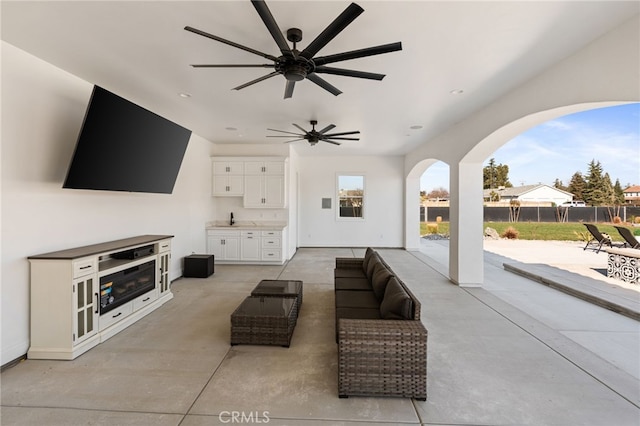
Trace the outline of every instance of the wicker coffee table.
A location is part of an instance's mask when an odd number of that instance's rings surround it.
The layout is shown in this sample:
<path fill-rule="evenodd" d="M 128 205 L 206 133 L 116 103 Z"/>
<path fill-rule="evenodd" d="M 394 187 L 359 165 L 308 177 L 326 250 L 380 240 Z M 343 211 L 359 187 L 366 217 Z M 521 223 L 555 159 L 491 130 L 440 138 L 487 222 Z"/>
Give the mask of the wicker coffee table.
<path fill-rule="evenodd" d="M 254 289 L 250 295 L 254 296 L 288 298 L 294 298 L 296 302 L 294 309 L 294 314 L 297 320 L 303 299 L 303 282 L 298 280 L 262 280 Z"/>
<path fill-rule="evenodd" d="M 245 299 L 231 315 L 231 345 L 244 344 L 289 346 L 296 322 L 294 308 L 297 299 L 280 297 L 262 297 L 250 296 Z"/>

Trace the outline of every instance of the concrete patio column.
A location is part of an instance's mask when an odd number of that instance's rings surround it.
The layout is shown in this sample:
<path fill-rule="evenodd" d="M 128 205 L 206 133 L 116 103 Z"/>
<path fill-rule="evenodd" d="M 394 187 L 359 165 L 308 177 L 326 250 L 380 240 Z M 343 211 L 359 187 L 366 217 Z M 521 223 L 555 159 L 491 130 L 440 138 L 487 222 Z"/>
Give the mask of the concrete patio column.
<path fill-rule="evenodd" d="M 404 246 L 407 251 L 419 251 L 420 247 L 420 212 L 419 205 L 420 183 L 420 177 L 410 177 L 405 180 L 405 200 L 404 241 Z"/>
<path fill-rule="evenodd" d="M 483 281 L 483 186 L 482 163 L 456 163 L 450 165 L 450 235 L 449 274 L 452 281 L 462 287 L 480 287 Z"/>

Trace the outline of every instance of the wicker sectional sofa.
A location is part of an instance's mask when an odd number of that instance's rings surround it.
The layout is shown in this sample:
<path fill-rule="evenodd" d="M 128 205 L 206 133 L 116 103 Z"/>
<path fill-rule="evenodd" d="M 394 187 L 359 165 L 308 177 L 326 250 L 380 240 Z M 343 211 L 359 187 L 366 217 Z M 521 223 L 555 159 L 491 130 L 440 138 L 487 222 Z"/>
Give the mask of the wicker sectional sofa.
<path fill-rule="evenodd" d="M 420 319 L 420 302 L 416 298 L 375 250 L 367 248 L 364 258 L 337 258 L 334 273 L 336 328 L 339 362 L 339 397 L 357 396 L 387 396 L 410 397 L 420 400 L 426 400 L 427 350 L 427 331 Z"/>

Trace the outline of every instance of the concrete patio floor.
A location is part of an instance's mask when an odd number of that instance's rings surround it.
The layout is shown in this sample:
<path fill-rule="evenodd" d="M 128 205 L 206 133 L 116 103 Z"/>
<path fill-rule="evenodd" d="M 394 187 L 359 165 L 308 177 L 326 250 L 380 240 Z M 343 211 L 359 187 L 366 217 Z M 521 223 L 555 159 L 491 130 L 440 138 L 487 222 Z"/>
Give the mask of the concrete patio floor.
<path fill-rule="evenodd" d="M 303 248 L 284 266 L 216 266 L 215 274 L 206 279 L 178 279 L 173 284 L 174 299 L 129 328 L 73 361 L 26 360 L 2 372 L 0 421 L 2 425 L 72 425 L 79 424 L 156 425 L 201 425 L 262 423 L 276 425 L 390 425 L 407 424 L 444 425 L 640 425 L 640 322 L 539 284 L 503 269 L 504 256 L 485 250 L 485 282 L 483 288 L 460 288 L 446 278 L 448 242 L 424 242 L 420 253 L 388 248 L 378 251 L 421 301 L 423 322 L 429 331 L 427 402 L 399 398 L 337 397 L 337 348 L 334 340 L 333 269 L 335 257 L 362 256 L 364 249 L 332 248 Z M 304 300 L 290 348 L 241 345 L 229 346 L 230 314 L 261 279 L 296 279 L 304 281 Z"/>

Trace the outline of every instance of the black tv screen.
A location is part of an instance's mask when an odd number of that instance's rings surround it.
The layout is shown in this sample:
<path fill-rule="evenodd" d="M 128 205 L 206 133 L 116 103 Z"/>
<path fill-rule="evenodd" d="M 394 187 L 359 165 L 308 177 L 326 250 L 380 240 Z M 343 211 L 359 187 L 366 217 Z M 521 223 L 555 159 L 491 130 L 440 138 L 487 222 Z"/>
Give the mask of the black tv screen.
<path fill-rule="evenodd" d="M 64 184 L 63 188 L 119 191 L 171 194 L 192 132 L 107 90 L 95 85 L 91 97 Z"/>

